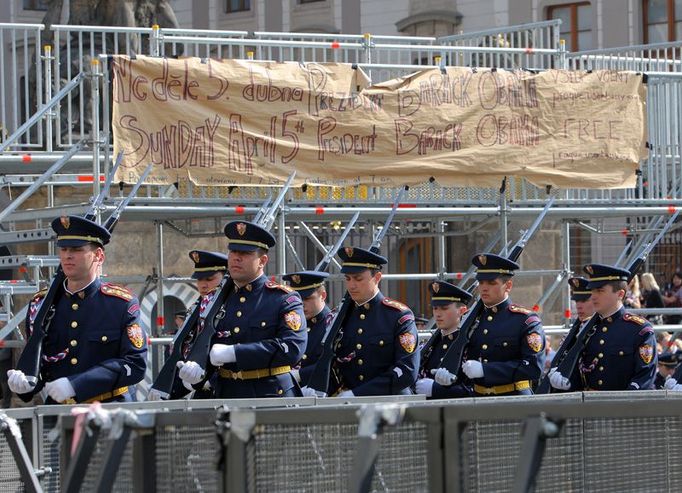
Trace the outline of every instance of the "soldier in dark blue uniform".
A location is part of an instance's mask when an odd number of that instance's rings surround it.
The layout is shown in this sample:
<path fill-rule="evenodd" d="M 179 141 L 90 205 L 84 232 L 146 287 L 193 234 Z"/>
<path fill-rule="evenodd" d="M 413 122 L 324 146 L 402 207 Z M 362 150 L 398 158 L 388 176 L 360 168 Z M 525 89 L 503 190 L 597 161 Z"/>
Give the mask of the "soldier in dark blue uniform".
<path fill-rule="evenodd" d="M 300 390 L 291 373 L 292 367 L 300 361 L 306 347 L 307 337 L 306 324 L 300 296 L 290 288 L 267 280 L 263 270 L 268 260 L 267 250 L 275 245 L 275 239 L 268 231 L 253 223 L 234 221 L 225 225 L 225 233 L 228 239 L 228 271 L 235 284 L 215 325 L 216 329 L 210 352 L 210 364 L 217 369 L 215 398 L 290 397 L 300 395 Z M 199 383 L 204 377 L 204 368 L 195 362 L 185 362 L 178 375 L 189 384 Z"/>
<path fill-rule="evenodd" d="M 47 394 L 46 403 L 78 403 L 122 401 L 133 400 L 133 386 L 144 378 L 146 367 L 147 337 L 139 324 L 139 301 L 127 288 L 100 281 L 99 273 L 105 257 L 104 247 L 110 240 L 110 233 L 98 224 L 79 217 L 64 216 L 51 222 L 56 235 L 61 265 L 66 277 L 60 294 L 54 305 L 54 315 L 49 325 L 42 349 L 42 364 L 38 383 L 35 388 L 30 387 L 24 374 L 18 370 L 9 370 L 9 385 L 26 402 L 44 388 Z M 36 294 L 30 303 L 25 326 L 29 335 L 46 290 Z"/>
<path fill-rule="evenodd" d="M 196 280 L 199 297 L 195 303 L 190 309 L 191 313 L 199 304 L 199 318 L 196 326 L 192 328 L 185 339 L 181 342 L 183 359 L 187 359 L 195 338 L 204 328 L 207 309 L 216 293 L 227 270 L 227 256 L 221 253 L 199 250 L 189 251 L 189 257 L 194 263 L 194 271 L 191 277 Z M 175 399 L 182 398 L 195 389 L 188 385 L 189 388 L 182 384 L 182 380 L 178 378 L 174 383 L 170 398 Z M 211 398 L 213 391 L 212 386 L 215 382 L 206 381 L 203 388 L 196 390 L 192 398 Z M 147 398 L 149 400 L 156 400 L 160 398 L 153 388 Z"/>
<path fill-rule="evenodd" d="M 345 274 L 346 287 L 354 303 L 335 349 L 334 371 L 340 382 L 338 397 L 403 394 L 411 394 L 411 388 L 416 382 L 419 363 L 419 353 L 417 349 L 417 333 L 412 312 L 406 305 L 385 297 L 378 288 L 381 277 L 381 267 L 387 263 L 386 258 L 361 248 L 345 247 L 337 252 L 342 261 L 341 272 Z"/>
<path fill-rule="evenodd" d="M 665 389 L 666 387 L 665 382 L 672 377 L 679 362 L 678 357 L 679 353 L 663 352 L 658 357 L 658 370 L 655 379 L 654 385 L 655 389 Z"/>
<path fill-rule="evenodd" d="M 545 336 L 539 316 L 530 310 L 511 303 L 509 295 L 513 285 L 512 278 L 519 265 L 503 257 L 488 253 L 475 255 L 471 262 L 477 267 L 476 279 L 480 282 L 478 288 L 484 309 L 478 320 L 467 350 L 467 361 L 463 362 L 462 371 L 474 382 L 474 396 L 507 395 L 530 395 L 535 384 L 540 378 L 544 369 L 545 353 Z M 446 385 L 453 381 L 455 376 L 442 367 L 436 372 L 434 380 L 441 385 Z"/>
<path fill-rule="evenodd" d="M 653 328 L 646 319 L 629 313 L 624 310 L 622 301 L 625 295 L 630 274 L 628 270 L 601 264 L 589 264 L 583 270 L 590 276 L 587 288 L 591 290 L 591 299 L 599 319 L 597 324 L 586 334 L 589 338 L 573 375 L 566 376 L 556 372 L 551 375 L 550 382 L 553 387 L 562 390 L 642 390 L 653 389 L 657 363 L 656 344 Z"/>
<path fill-rule="evenodd" d="M 591 301 L 591 292 L 587 287 L 590 281 L 583 277 L 572 277 L 567 281 L 571 290 L 571 300 L 575 303 L 576 311 L 576 317 L 572 324 L 571 330 L 578 328 L 578 335 L 583 327 L 591 318 L 595 312 L 594 307 Z M 549 370 L 549 379 L 557 371 L 556 367 Z M 571 350 L 572 344 L 566 346 L 566 351 Z M 553 363 L 548 359 L 545 364 L 548 366 Z M 557 392 L 560 390 L 556 389 L 553 391 Z M 574 344 L 576 339 L 572 340 Z M 561 345 L 565 342 L 562 340 Z"/>
<path fill-rule="evenodd" d="M 301 386 L 306 386 L 312 374 L 314 367 L 322 352 L 322 346 L 321 342 L 333 317 L 332 312 L 326 303 L 327 294 L 325 286 L 325 279 L 330 275 L 326 272 L 312 271 L 302 271 L 285 275 L 282 279 L 289 283 L 289 287 L 298 292 L 302 299 L 308 334 L 307 349 L 303 355 L 299 368 L 291 371 Z"/>
<path fill-rule="evenodd" d="M 421 363 L 419 379 L 416 384 L 416 393 L 425 395 L 431 399 L 455 398 L 472 396 L 472 390 L 461 371 L 456 384 L 444 386 L 435 382 L 432 377 L 439 367 L 450 346 L 459 334 L 459 326 L 462 316 L 466 313 L 468 304 L 473 296 L 469 292 L 445 281 L 437 281 L 430 284 L 431 303 L 437 328 L 431 339 L 421 351 Z"/>

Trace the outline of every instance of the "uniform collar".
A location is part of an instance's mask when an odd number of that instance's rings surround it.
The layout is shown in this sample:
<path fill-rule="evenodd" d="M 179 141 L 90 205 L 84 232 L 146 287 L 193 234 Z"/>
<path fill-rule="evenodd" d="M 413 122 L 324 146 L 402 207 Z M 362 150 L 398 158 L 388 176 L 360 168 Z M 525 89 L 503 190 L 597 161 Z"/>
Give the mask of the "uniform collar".
<path fill-rule="evenodd" d="M 504 300 L 503 300 L 497 304 L 492 306 L 485 306 L 484 304 L 486 312 L 487 311 L 491 311 L 495 313 L 501 311 L 507 307 L 512 303 L 507 295 Z"/>
<path fill-rule="evenodd" d="M 371 298 L 361 303 L 356 303 L 357 308 L 358 307 L 364 307 L 365 309 L 369 309 L 371 305 L 373 305 L 380 302 L 384 297 L 380 290 L 378 290 L 376 294 Z"/>
<path fill-rule="evenodd" d="M 258 277 L 252 281 L 239 288 L 235 285 L 237 292 L 250 292 L 262 288 L 267 281 L 267 277 L 263 274 Z"/>
<path fill-rule="evenodd" d="M 625 310 L 623 306 L 622 305 L 619 309 L 607 316 L 601 316 L 600 314 L 600 319 L 603 321 L 612 322 L 610 321 L 616 320 L 622 318 L 623 315 Z"/>
<path fill-rule="evenodd" d="M 446 334 L 444 334 L 442 330 L 438 329 L 441 335 L 441 337 L 446 338 L 447 338 L 447 336 L 456 334 L 460 327 L 458 326 L 453 329 L 446 329 L 451 331 Z"/>
<path fill-rule="evenodd" d="M 325 304 L 323 308 L 319 313 L 308 320 L 309 322 L 316 323 L 321 320 L 325 318 L 329 313 L 331 311 L 329 307 Z"/>
<path fill-rule="evenodd" d="M 65 279 L 63 285 L 64 291 L 67 297 L 76 296 L 82 299 L 90 296 L 101 288 L 101 280 L 97 275 L 89 284 L 82 289 L 78 291 L 74 292 L 68 290 L 67 285 L 67 279 Z"/>

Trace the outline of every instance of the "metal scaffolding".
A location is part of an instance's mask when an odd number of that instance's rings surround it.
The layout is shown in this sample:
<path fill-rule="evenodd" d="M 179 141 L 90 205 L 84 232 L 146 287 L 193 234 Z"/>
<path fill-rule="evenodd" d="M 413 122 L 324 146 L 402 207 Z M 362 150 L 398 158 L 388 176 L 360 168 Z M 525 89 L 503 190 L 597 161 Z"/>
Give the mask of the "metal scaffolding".
<path fill-rule="evenodd" d="M 56 205 L 55 192 L 67 187 L 95 195 L 111 163 L 111 144 L 109 96 L 111 91 L 107 55 L 118 54 L 178 55 L 284 61 L 353 63 L 363 68 L 375 83 L 426 67 L 463 66 L 542 70 L 555 68 L 644 71 L 648 76 L 647 112 L 650 156 L 641 163 L 637 184 L 632 190 L 542 189 L 522 179 L 510 177 L 502 196 L 496 188 L 442 187 L 431 181 L 412 187 L 387 237 L 386 252 L 395 253 L 410 239 L 430 239 L 430 272 L 396 272 L 391 266 L 385 278 L 389 292 L 408 280 L 411 287 L 436 277 L 458 279 L 451 249 L 457 240 L 502 232 L 501 248 L 514 239 L 517 229 L 535 216 L 549 195 L 557 200 L 549 215 L 560 239 L 556 265 L 522 271 L 519 276 L 540 278 L 545 290 L 536 305 L 547 313 L 558 313 L 558 323 L 549 330 L 560 331 L 571 315 L 566 278 L 580 267 L 573 246 L 581 234 L 593 238 L 642 238 L 653 218 L 667 215 L 682 204 L 682 66 L 680 42 L 569 53 L 559 38 L 560 21 L 556 20 L 439 38 L 392 36 L 350 35 L 51 25 L 53 43 L 41 49 L 45 26 L 38 24 L 0 24 L 0 94 L 2 133 L 0 137 L 0 192 L 24 191 L 0 214 L 0 244 L 13 246 L 30 242 L 44 242 L 53 236 L 45 224 L 57 214 L 81 214 L 88 205 L 75 201 Z M 160 301 L 167 286 L 184 281 L 164 275 L 163 240 L 170 231 L 190 238 L 219 236 L 225 219 L 251 218 L 270 191 L 267 187 L 199 187 L 187 181 L 168 186 L 145 186 L 124 214 L 124 220 L 155 223 L 158 259 L 152 276 L 132 276 L 120 281 L 155 288 Z M 296 257 L 311 263 L 320 257 L 319 247 L 332 244 L 347 218 L 359 211 L 362 215 L 349 240 L 359 244 L 387 213 L 396 189 L 362 186 L 347 187 L 304 187 L 290 190 L 274 230 L 281 248 L 275 253 L 277 270 L 268 274 L 281 275 L 295 266 Z M 12 300 L 35 289 L 48 278 L 57 261 L 55 256 L 23 256 L 14 257 L 3 266 L 23 269 L 23 281 L 0 282 L 4 316 L 12 330 L 19 325 L 21 305 Z M 28 210 L 18 206 L 38 188 L 47 191 L 44 206 Z M 113 198 L 108 199 L 100 213 L 113 210 Z M 159 303 L 157 318 L 163 324 L 163 303 Z M 332 265 L 332 281 L 336 282 L 338 269 Z M 151 333 L 160 337 L 162 326 L 155 327 Z"/>

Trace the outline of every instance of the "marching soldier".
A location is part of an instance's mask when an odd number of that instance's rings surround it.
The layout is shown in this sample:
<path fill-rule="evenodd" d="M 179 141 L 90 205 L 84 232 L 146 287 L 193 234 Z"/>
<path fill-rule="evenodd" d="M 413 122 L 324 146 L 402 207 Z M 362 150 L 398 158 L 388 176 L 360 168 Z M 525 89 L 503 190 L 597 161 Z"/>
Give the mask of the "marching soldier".
<path fill-rule="evenodd" d="M 347 290 L 354 303 L 336 347 L 335 373 L 340 379 L 339 397 L 403 394 L 411 394 L 411 388 L 416 382 L 419 363 L 419 353 L 417 349 L 417 333 L 412 312 L 406 305 L 385 297 L 379 289 L 381 267 L 387 263 L 386 258 L 361 248 L 346 247 L 339 250 Z"/>
<path fill-rule="evenodd" d="M 300 390 L 291 373 L 292 367 L 299 362 L 306 348 L 307 336 L 306 325 L 300 296 L 290 288 L 267 280 L 264 270 L 268 260 L 268 250 L 275 245 L 275 239 L 268 231 L 253 223 L 234 221 L 225 225 L 225 234 L 228 239 L 228 271 L 235 285 L 217 318 L 216 331 L 210 352 L 210 364 L 217 369 L 215 398 L 290 397 L 300 395 Z M 178 374 L 189 386 L 198 383 L 204 378 L 204 369 L 195 362 L 185 362 Z"/>
<path fill-rule="evenodd" d="M 42 364 L 38 384 L 32 388 L 22 370 L 10 370 L 8 383 L 11 389 L 27 402 L 44 387 L 47 394 L 46 404 L 127 401 L 134 400 L 134 386 L 144 378 L 146 367 L 147 338 L 139 323 L 139 301 L 127 288 L 100 281 L 99 272 L 105 259 L 104 246 L 110 241 L 110 233 L 98 224 L 83 218 L 74 216 L 64 216 L 52 221 L 52 228 L 56 232 L 60 263 L 66 278 L 62 287 L 63 292 L 54 302 L 54 311 L 42 349 Z M 34 321 L 47 290 L 36 294 L 30 303 L 26 321 L 27 333 L 32 331 Z"/>
<path fill-rule="evenodd" d="M 573 277 L 568 280 L 571 290 L 571 299 L 575 302 L 577 318 L 574 322 L 583 325 L 594 315 L 595 311 L 591 298 L 591 292 L 588 288 L 589 280 L 583 277 Z"/>
<path fill-rule="evenodd" d="M 199 250 L 189 251 L 189 257 L 194 263 L 194 271 L 191 277 L 196 280 L 196 285 L 199 292 L 199 298 L 196 303 L 199 303 L 199 316 L 196 326 L 192 328 L 185 339 L 181 342 L 183 359 L 188 357 L 195 338 L 203 329 L 205 325 L 206 311 L 219 287 L 227 269 L 227 256 L 221 253 Z M 182 385 L 182 380 L 178 379 L 174 384 L 174 388 L 170 398 L 175 399 L 180 398 L 195 390 L 190 386 Z M 211 382 L 206 381 L 203 389 L 197 390 L 194 394 L 193 398 L 210 398 L 212 394 Z M 156 396 L 148 396 L 148 400 L 156 400 Z"/>
<path fill-rule="evenodd" d="M 435 281 L 430 286 L 432 307 L 437 329 L 428 344 L 421 353 L 421 365 L 419 379 L 416 383 L 416 393 L 425 395 L 431 399 L 467 397 L 472 396 L 472 390 L 468 384 L 463 382 L 463 375 L 459 376 L 456 384 L 445 386 L 438 384 L 431 377 L 438 369 L 443 358 L 452 343 L 459 334 L 459 325 L 462 317 L 467 311 L 467 306 L 472 297 L 469 292 L 444 281 Z"/>
<path fill-rule="evenodd" d="M 572 346 L 583 327 L 591 318 L 595 312 L 591 299 L 591 292 L 587 287 L 590 281 L 583 277 L 572 277 L 567 281 L 571 290 L 571 300 L 575 303 L 576 311 L 576 317 L 573 322 L 571 330 L 578 328 L 572 343 L 565 348 L 566 352 L 570 351 Z M 557 371 L 556 367 L 549 370 L 548 379 Z M 548 366 L 553 363 L 548 359 L 545 364 Z M 566 354 L 564 351 L 562 354 Z"/>
<path fill-rule="evenodd" d="M 591 292 L 591 299 L 595 310 L 599 317 L 598 322 L 586 335 L 588 340 L 573 375 L 565 376 L 555 371 L 550 377 L 550 382 L 553 387 L 562 390 L 645 390 L 653 388 L 657 364 L 656 343 L 653 329 L 646 319 L 624 311 L 623 302 L 630 274 L 628 270 L 601 264 L 591 264 L 584 267 L 584 271 L 589 275 L 589 283 L 587 287 Z"/>
<path fill-rule="evenodd" d="M 299 369 L 291 371 L 302 387 L 307 385 L 315 365 L 322 352 L 322 340 L 326 332 L 326 328 L 333 318 L 332 312 L 326 303 L 327 294 L 325 286 L 325 279 L 330 275 L 326 272 L 312 271 L 302 271 L 285 275 L 282 279 L 289 282 L 289 287 L 298 292 L 302 299 L 304 313 L 306 320 L 308 335 L 307 349 L 303 355 Z"/>
<path fill-rule="evenodd" d="M 666 389 L 666 382 L 672 377 L 679 362 L 677 353 L 665 352 L 658 355 L 658 370 L 655 379 L 654 385 L 655 389 Z"/>
<path fill-rule="evenodd" d="M 505 395 L 530 395 L 535 382 L 540 379 L 544 367 L 545 353 L 544 349 L 545 339 L 541 321 L 538 315 L 530 310 L 511 303 L 509 296 L 513 285 L 512 277 L 520 265 L 503 257 L 488 253 L 483 253 L 474 257 L 472 262 L 477 268 L 476 278 L 479 282 L 478 290 L 485 308 L 478 319 L 467 350 L 467 359 L 462 366 L 462 370 L 474 384 L 474 396 Z M 444 368 L 439 368 L 433 380 L 440 385 L 450 385 L 455 376 Z"/>

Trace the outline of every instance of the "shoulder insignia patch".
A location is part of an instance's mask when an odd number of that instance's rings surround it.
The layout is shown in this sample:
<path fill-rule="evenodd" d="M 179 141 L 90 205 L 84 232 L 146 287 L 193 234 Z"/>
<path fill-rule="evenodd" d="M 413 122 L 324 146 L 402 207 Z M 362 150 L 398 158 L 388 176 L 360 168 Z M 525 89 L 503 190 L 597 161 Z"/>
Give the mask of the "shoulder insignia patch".
<path fill-rule="evenodd" d="M 134 297 L 133 293 L 128 289 L 122 286 L 117 285 L 109 283 L 102 283 L 100 290 L 101 292 L 106 295 L 120 298 L 126 301 L 131 301 Z"/>
<path fill-rule="evenodd" d="M 273 281 L 269 281 L 265 283 L 265 286 L 270 289 L 278 289 L 286 293 L 291 293 L 295 291 L 291 288 L 287 286 L 277 283 Z"/>
<path fill-rule="evenodd" d="M 45 288 L 37 292 L 33 295 L 33 299 L 35 300 L 41 298 L 42 298 L 47 294 L 48 290 L 48 288 Z"/>
<path fill-rule="evenodd" d="M 410 310 L 408 306 L 402 303 L 392 299 L 385 297 L 382 301 L 383 304 L 390 307 L 400 311 L 405 311 Z"/>
<path fill-rule="evenodd" d="M 540 352 L 543 346 L 543 340 L 541 335 L 537 333 L 533 332 L 526 336 L 526 340 L 529 347 L 534 353 Z"/>
<path fill-rule="evenodd" d="M 654 351 L 653 346 L 648 344 L 645 344 L 639 347 L 639 355 L 643 362 L 648 365 L 652 360 L 654 355 Z"/>
<path fill-rule="evenodd" d="M 639 325 L 644 325 L 648 323 L 648 320 L 640 316 L 628 313 L 623 314 L 623 320 L 628 321 L 635 323 Z"/>
<path fill-rule="evenodd" d="M 527 315 L 533 313 L 532 311 L 528 309 L 518 305 L 512 304 L 510 304 L 508 308 L 511 312 L 515 313 L 519 313 Z"/>
<path fill-rule="evenodd" d="M 294 331 L 298 331 L 301 327 L 302 323 L 302 319 L 299 313 L 295 311 L 291 311 L 286 313 L 284 317 L 285 324 Z"/>
<path fill-rule="evenodd" d="M 402 348 L 408 353 L 413 353 L 416 347 L 416 338 L 414 334 L 410 332 L 406 332 L 399 335 L 399 341 Z"/>
<path fill-rule="evenodd" d="M 145 339 L 143 330 L 139 324 L 135 323 L 127 327 L 127 334 L 129 339 L 133 346 L 137 349 L 141 349 L 144 345 Z"/>

